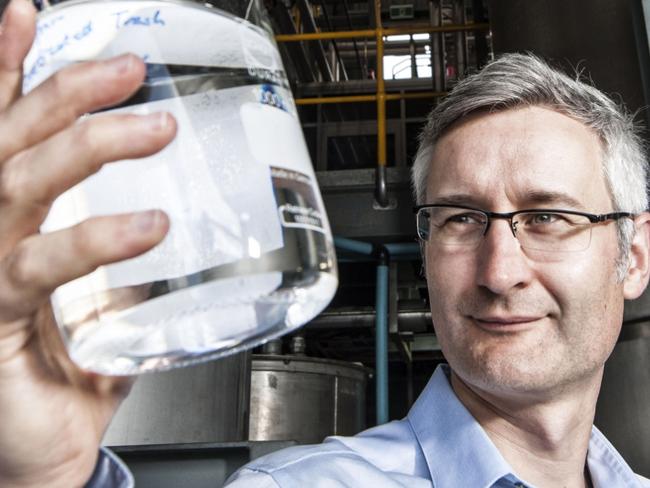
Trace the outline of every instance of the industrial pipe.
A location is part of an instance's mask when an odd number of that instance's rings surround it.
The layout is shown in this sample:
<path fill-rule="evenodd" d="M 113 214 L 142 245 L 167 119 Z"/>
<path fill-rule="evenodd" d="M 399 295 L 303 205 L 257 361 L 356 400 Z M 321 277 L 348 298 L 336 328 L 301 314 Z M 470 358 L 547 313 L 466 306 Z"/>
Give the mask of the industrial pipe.
<path fill-rule="evenodd" d="M 381 159 L 379 159 L 375 172 L 375 183 L 374 198 L 380 208 L 385 208 L 389 207 L 389 201 L 387 187 L 386 165 L 384 157 L 383 165 Z M 384 141 L 383 148 L 385 157 L 385 139 L 379 139 L 379 141 Z M 385 131 L 385 120 L 384 122 L 384 133 Z M 379 144 L 380 148 L 381 144 Z"/>
<path fill-rule="evenodd" d="M 378 160 L 376 169 L 374 197 L 379 206 L 384 208 L 389 206 L 386 177 L 387 156 L 386 152 L 386 105 L 385 86 L 383 69 L 384 37 L 381 16 L 381 0 L 376 0 L 374 5 L 375 11 L 376 43 L 376 70 L 375 75 L 377 83 L 376 94 L 377 92 L 377 156 Z"/>
<path fill-rule="evenodd" d="M 389 419 L 388 398 L 388 308 L 389 256 L 385 246 L 378 246 L 378 264 L 376 274 L 376 313 L 375 336 L 375 364 L 376 373 L 375 377 L 376 385 L 376 421 L 377 425 L 387 423 Z"/>
<path fill-rule="evenodd" d="M 389 246 L 398 254 L 407 254 L 415 251 L 417 244 L 411 243 L 400 243 L 384 245 L 373 245 L 369 243 L 341 237 L 334 237 L 334 243 L 337 248 L 357 253 L 366 256 L 372 255 L 377 259 L 375 309 L 375 362 L 376 402 L 376 414 L 377 424 L 387 423 L 389 417 L 388 410 L 388 301 L 389 265 L 390 255 Z"/>
<path fill-rule="evenodd" d="M 414 243 L 392 243 L 384 245 L 391 257 L 400 255 L 401 256 L 409 255 L 417 260 L 420 256 L 420 247 L 418 243 L 412 242 Z"/>
<path fill-rule="evenodd" d="M 369 329 L 375 327 L 376 321 L 376 310 L 363 310 L 346 310 L 342 312 L 324 312 L 310 322 L 309 326 L 310 330 L 321 329 L 335 329 L 339 330 L 344 328 L 363 329 Z M 399 310 L 397 313 L 400 331 L 413 332 L 426 332 L 431 323 L 431 312 L 422 310 Z"/>
<path fill-rule="evenodd" d="M 334 237 L 334 241 L 335 247 L 344 250 L 352 252 L 369 256 L 374 254 L 374 247 L 372 244 L 361 241 L 340 237 Z"/>

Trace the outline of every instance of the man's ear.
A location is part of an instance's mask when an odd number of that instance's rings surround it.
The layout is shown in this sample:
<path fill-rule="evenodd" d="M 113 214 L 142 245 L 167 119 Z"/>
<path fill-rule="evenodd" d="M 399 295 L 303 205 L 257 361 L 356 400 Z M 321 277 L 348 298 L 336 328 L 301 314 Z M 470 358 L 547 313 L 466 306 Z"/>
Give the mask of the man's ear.
<path fill-rule="evenodd" d="M 635 232 L 631 245 L 628 258 L 628 268 L 623 283 L 624 298 L 630 300 L 636 299 L 642 294 L 646 287 L 650 278 L 650 213 L 645 212 L 634 218 Z"/>

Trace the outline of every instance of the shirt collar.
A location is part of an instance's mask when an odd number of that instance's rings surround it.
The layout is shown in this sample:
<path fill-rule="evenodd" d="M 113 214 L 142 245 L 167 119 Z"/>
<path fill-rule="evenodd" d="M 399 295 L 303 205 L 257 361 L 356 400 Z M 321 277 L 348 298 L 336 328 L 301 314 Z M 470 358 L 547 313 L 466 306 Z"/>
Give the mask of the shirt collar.
<path fill-rule="evenodd" d="M 458 399 L 452 389 L 448 377 L 450 371 L 447 365 L 440 365 L 411 409 L 407 417 L 427 462 L 433 484 L 437 488 L 455 488 L 459 486 L 469 486 L 479 488 L 489 488 L 500 479 L 506 477 L 513 478 L 512 469 L 475 419 Z M 452 465 L 456 469 L 448 469 Z"/>
<path fill-rule="evenodd" d="M 595 488 L 605 488 L 613 486 L 641 487 L 641 483 L 639 479 L 617 451 L 599 430 L 594 426 L 591 433 L 587 457 L 587 464 L 593 484 Z"/>
<path fill-rule="evenodd" d="M 522 485 L 529 486 L 519 479 L 480 425 L 457 397 L 449 382 L 450 368 L 446 365 L 439 365 L 424 390 L 409 412 L 407 417 L 427 464 L 434 488 L 455 488 L 459 486 L 467 486 L 485 488 L 491 487 L 499 480 L 507 481 L 512 486 Z M 613 486 L 641 487 L 640 481 L 618 452 L 597 428 L 593 426 L 588 449 L 587 464 L 595 488 L 605 488 Z"/>

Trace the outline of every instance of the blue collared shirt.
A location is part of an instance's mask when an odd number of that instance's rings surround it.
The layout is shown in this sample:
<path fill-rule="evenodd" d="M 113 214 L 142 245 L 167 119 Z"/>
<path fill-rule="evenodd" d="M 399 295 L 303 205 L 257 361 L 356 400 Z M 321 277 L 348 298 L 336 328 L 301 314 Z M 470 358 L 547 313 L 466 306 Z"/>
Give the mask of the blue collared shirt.
<path fill-rule="evenodd" d="M 373 428 L 352 437 L 329 437 L 320 445 L 294 447 L 273 453 L 249 463 L 230 478 L 229 488 L 339 488 L 343 487 L 366 488 L 428 487 L 443 488 L 471 487 L 476 488 L 492 488 L 533 487 L 516 475 L 482 428 L 455 395 L 449 383 L 447 366 L 439 366 L 406 418 Z M 594 426 L 591 435 L 588 450 L 587 462 L 594 488 L 650 488 L 650 481 L 636 476 L 615 449 Z"/>

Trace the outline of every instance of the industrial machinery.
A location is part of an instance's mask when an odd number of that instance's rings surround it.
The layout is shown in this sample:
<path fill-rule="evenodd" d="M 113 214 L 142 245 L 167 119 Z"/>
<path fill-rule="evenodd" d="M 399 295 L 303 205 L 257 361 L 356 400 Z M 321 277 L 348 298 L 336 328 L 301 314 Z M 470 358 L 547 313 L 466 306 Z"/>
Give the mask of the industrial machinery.
<path fill-rule="evenodd" d="M 249 439 L 253 441 L 272 440 L 293 440 L 304 444 L 321 442 L 327 435 L 354 435 L 366 427 L 366 381 L 369 371 L 362 366 L 347 362 L 292 355 L 253 355 L 252 364 Z"/>

